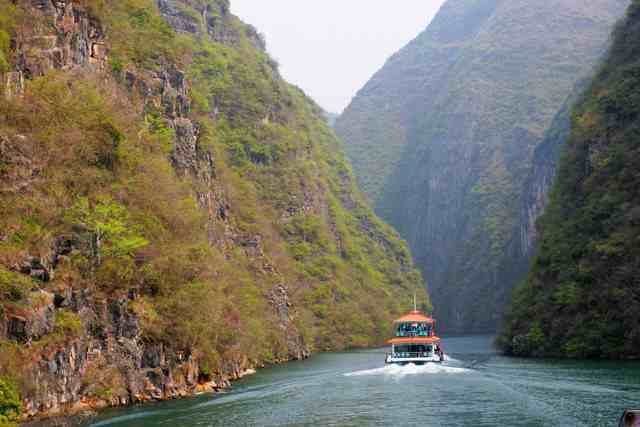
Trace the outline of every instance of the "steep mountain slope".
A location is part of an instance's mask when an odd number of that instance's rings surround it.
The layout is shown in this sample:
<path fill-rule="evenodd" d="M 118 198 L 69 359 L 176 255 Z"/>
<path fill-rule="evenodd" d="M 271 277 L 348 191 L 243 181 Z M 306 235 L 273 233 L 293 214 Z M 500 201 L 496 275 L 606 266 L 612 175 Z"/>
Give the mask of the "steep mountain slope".
<path fill-rule="evenodd" d="M 416 286 L 425 309 L 429 308 L 420 273 L 414 269 L 408 249 L 393 230 L 374 215 L 358 192 L 337 138 L 326 124 L 323 111 L 302 93 L 282 80 L 257 31 L 230 14 L 227 0 L 19 0 L 0 0 L 0 70 L 2 77 L 0 117 L 0 422 L 16 418 L 15 391 L 21 392 L 23 413 L 28 416 L 182 396 L 201 390 L 217 390 L 249 368 L 307 356 L 310 351 L 375 345 L 385 337 L 390 320 L 407 308 Z"/>
<path fill-rule="evenodd" d="M 379 214 L 393 224 L 410 243 L 418 265 L 426 276 L 438 318 L 446 332 L 482 332 L 495 330 L 513 283 L 526 272 L 532 238 L 531 231 L 521 219 L 532 207 L 523 205 L 530 196 L 523 196 L 525 185 L 531 177 L 534 153 L 576 82 L 587 74 L 605 49 L 611 28 L 628 3 L 624 0 L 600 0 L 589 2 L 570 0 L 448 0 L 424 33 L 391 58 L 360 92 L 336 124 L 337 133 L 343 138 L 357 178 Z"/>
<path fill-rule="evenodd" d="M 520 215 L 520 235 L 521 253 L 525 259 L 531 259 L 535 254 L 539 237 L 536 222 L 543 213 L 547 205 L 553 182 L 556 175 L 559 158 L 562 150 L 570 134 L 572 108 L 578 101 L 590 82 L 593 72 L 589 77 L 579 81 L 553 120 L 542 141 L 534 151 L 531 169 L 525 184 L 522 198 Z"/>
<path fill-rule="evenodd" d="M 500 342 L 507 352 L 518 355 L 539 356 L 634 358 L 640 357 L 640 252 L 640 126 L 640 1 L 634 0 L 626 17 L 614 32 L 614 43 L 597 76 L 573 111 L 571 134 L 559 165 L 558 175 L 552 191 L 549 204 L 538 225 L 541 235 L 539 252 L 526 282 L 516 290 Z"/>

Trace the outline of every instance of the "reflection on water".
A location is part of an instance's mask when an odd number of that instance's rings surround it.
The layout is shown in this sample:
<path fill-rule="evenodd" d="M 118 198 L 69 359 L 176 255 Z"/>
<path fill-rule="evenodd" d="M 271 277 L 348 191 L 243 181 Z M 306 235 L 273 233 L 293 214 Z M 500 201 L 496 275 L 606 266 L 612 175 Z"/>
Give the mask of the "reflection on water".
<path fill-rule="evenodd" d="M 92 426 L 132 427 L 163 426 L 359 426 L 376 425 L 423 426 L 617 426 L 617 419 L 625 407 L 640 406 L 640 363 L 614 362 L 539 361 L 503 358 L 490 347 L 491 337 L 463 337 L 444 339 L 444 347 L 451 358 L 445 365 L 403 366 L 384 366 L 384 350 L 316 355 L 313 359 L 264 370 L 235 384 L 233 390 L 219 395 L 204 395 L 193 399 L 105 412 Z"/>

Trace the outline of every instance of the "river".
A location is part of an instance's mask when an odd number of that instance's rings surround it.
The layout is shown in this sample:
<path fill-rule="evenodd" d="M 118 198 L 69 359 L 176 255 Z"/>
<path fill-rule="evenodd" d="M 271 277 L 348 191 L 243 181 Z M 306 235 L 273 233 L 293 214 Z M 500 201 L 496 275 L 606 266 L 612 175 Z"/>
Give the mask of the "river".
<path fill-rule="evenodd" d="M 308 360 L 261 370 L 255 375 L 234 383 L 233 389 L 226 393 L 103 412 L 91 427 L 210 426 L 430 426 L 616 426 L 624 407 L 640 407 L 640 362 L 591 362 L 511 359 L 500 356 L 491 347 L 491 336 L 445 338 L 443 346 L 452 360 L 442 366 L 383 366 L 384 350 L 377 350 L 324 354 L 319 354 Z"/>

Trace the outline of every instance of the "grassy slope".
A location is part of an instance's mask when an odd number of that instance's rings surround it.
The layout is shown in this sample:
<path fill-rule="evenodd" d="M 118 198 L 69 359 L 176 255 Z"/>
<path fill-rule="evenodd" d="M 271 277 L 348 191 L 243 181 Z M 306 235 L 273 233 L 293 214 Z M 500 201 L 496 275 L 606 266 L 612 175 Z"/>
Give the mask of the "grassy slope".
<path fill-rule="evenodd" d="M 136 288 L 141 296 L 128 307 L 142 317 L 145 338 L 194 351 L 204 368 L 214 371 L 231 352 L 241 352 L 258 364 L 286 357 L 286 344 L 266 295 L 277 284 L 287 284 L 294 305 L 296 326 L 313 349 L 338 349 L 378 344 L 385 336 L 391 319 L 406 309 L 416 286 L 421 300 L 428 301 L 406 246 L 393 230 L 379 220 L 363 202 L 337 138 L 325 123 L 322 110 L 300 91 L 281 80 L 271 59 L 248 40 L 249 28 L 233 17 L 227 23 L 239 38 L 232 46 L 217 43 L 206 37 L 179 36 L 163 22 L 151 0 L 87 1 L 87 7 L 105 26 L 111 45 L 111 78 L 83 72 L 55 72 L 28 82 L 24 97 L 0 104 L 0 136 L 3 140 L 0 173 L 2 188 L 0 195 L 0 291 L 4 310 L 35 310 L 37 289 L 86 288 L 98 299 L 116 297 Z M 200 124 L 200 145 L 215 155 L 216 186 L 229 205 L 228 224 L 218 224 L 217 233 L 224 234 L 226 226 L 236 235 L 232 244 L 213 246 L 207 240 L 208 215 L 199 208 L 194 192 L 201 190 L 189 178 L 178 178 L 168 160 L 175 136 L 160 112 L 142 104 L 120 84 L 124 70 L 153 70 L 175 64 L 187 71 L 194 105 L 191 118 Z M 44 283 L 21 279 L 9 270 L 26 255 L 46 256 L 55 237 L 77 231 L 80 223 L 89 243 L 96 233 L 103 235 L 100 256 L 77 252 L 61 263 L 53 281 Z M 5 342 L 0 344 L 0 373 L 20 378 L 18 359 L 92 331 L 73 312 L 57 316 L 57 329 L 28 348 Z M 251 256 L 238 241 L 254 239 L 258 236 L 265 256 Z M 184 2 L 184 10 L 200 17 L 192 8 L 207 2 Z M 0 36 L 14 29 L 1 20 Z M 211 0 L 214 10 L 225 4 Z"/>
<path fill-rule="evenodd" d="M 525 283 L 516 290 L 500 342 L 506 351 L 516 355 L 582 357 L 640 357 L 640 283 L 637 278 L 640 267 L 640 199 L 638 176 L 640 165 L 640 130 L 638 123 L 640 108 L 640 70 L 638 61 L 640 57 L 640 3 L 636 0 L 630 7 L 627 18 L 619 24 L 614 34 L 614 43 L 597 76 L 579 104 L 574 108 L 572 130 L 566 150 L 560 162 L 559 171 L 547 210 L 538 225 L 542 235 L 538 256 Z"/>

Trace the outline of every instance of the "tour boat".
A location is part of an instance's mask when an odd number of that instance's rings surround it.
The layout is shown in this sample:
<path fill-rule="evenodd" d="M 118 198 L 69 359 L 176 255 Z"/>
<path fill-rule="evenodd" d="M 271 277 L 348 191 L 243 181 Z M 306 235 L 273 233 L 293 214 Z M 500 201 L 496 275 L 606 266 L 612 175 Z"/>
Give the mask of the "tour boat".
<path fill-rule="evenodd" d="M 391 345 L 391 352 L 386 355 L 385 363 L 404 365 L 410 364 L 421 365 L 428 363 L 440 363 L 444 361 L 445 357 L 440 344 L 440 338 L 435 335 L 435 320 L 416 309 L 414 303 L 414 310 L 410 312 L 406 315 L 394 321 L 395 336 L 386 342 Z"/>

